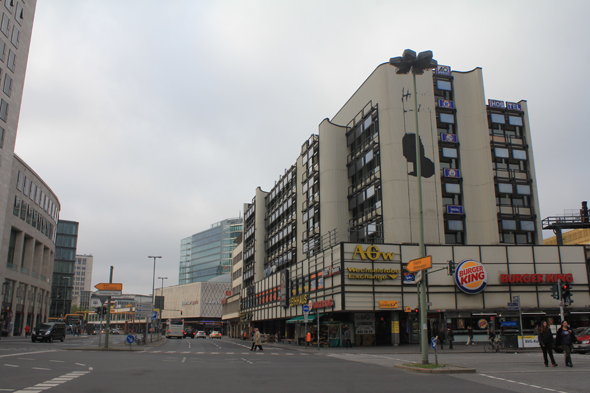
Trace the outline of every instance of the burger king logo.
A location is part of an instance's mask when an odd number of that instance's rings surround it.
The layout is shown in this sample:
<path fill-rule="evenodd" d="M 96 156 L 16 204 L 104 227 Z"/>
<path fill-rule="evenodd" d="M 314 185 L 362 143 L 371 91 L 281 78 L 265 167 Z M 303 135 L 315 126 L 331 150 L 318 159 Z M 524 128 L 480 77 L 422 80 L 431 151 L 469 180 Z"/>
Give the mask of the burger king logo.
<path fill-rule="evenodd" d="M 467 259 L 459 263 L 456 269 L 454 277 L 457 286 L 464 292 L 468 294 L 476 294 L 482 291 L 486 287 L 488 278 L 487 273 L 483 265 L 479 261 Z"/>

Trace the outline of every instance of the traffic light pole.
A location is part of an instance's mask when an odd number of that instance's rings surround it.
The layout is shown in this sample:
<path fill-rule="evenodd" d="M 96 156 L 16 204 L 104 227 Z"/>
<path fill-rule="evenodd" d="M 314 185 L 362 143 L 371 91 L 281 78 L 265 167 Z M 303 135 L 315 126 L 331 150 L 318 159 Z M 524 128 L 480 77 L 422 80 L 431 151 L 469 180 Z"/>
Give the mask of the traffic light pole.
<path fill-rule="evenodd" d="M 111 296 L 108 296 L 107 301 L 107 312 L 106 319 L 105 340 L 105 349 L 108 349 L 109 338 L 110 328 L 110 318 Z M 109 283 L 112 283 L 113 275 L 113 266 L 111 266 L 110 269 L 110 276 Z"/>
<path fill-rule="evenodd" d="M 562 293 L 561 280 L 558 280 L 558 294 L 560 302 L 560 311 L 561 322 L 562 324 L 565 319 L 565 299 L 563 299 Z"/>

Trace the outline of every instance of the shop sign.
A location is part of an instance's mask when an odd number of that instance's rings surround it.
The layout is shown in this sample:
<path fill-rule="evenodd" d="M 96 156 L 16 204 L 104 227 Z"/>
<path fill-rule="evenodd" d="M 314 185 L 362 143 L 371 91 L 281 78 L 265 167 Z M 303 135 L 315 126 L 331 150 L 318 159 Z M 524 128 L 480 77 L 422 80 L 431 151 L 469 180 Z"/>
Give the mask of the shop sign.
<path fill-rule="evenodd" d="M 522 111 L 521 104 L 509 102 L 506 102 L 507 109 L 509 110 L 513 110 Z"/>
<path fill-rule="evenodd" d="M 334 303 L 333 299 L 328 299 L 328 300 L 313 302 L 313 309 L 316 309 L 329 307 L 333 307 Z"/>
<path fill-rule="evenodd" d="M 501 274 L 500 283 L 522 283 L 526 284 L 535 283 L 557 283 L 559 279 L 560 281 L 570 283 L 574 281 L 572 274 Z"/>
<path fill-rule="evenodd" d="M 280 281 L 279 298 L 281 306 L 286 308 L 289 304 L 289 270 L 285 269 L 280 272 Z"/>
<path fill-rule="evenodd" d="M 349 273 L 348 276 L 349 279 L 363 279 L 376 280 L 380 281 L 388 279 L 396 279 L 399 275 L 399 269 L 393 269 L 379 268 L 375 269 L 367 268 L 358 268 L 348 267 L 347 269 Z"/>
<path fill-rule="evenodd" d="M 253 314 L 252 312 L 243 312 L 241 313 L 240 314 L 240 320 L 243 321 L 252 320 Z"/>
<path fill-rule="evenodd" d="M 504 101 L 503 101 L 488 99 L 488 105 L 492 108 L 505 109 L 505 105 Z"/>
<path fill-rule="evenodd" d="M 539 345 L 538 337 L 533 335 L 534 336 L 518 336 L 519 348 L 537 348 L 541 345 Z"/>
<path fill-rule="evenodd" d="M 374 245 L 368 246 L 364 251 L 361 245 L 357 245 L 353 254 L 352 259 L 355 259 L 358 254 L 362 260 L 368 259 L 374 261 L 380 258 L 391 261 L 393 260 L 394 252 L 380 252 L 378 247 Z"/>
<path fill-rule="evenodd" d="M 487 329 L 488 325 L 488 324 L 487 320 L 483 319 L 480 319 L 478 322 L 478 327 L 481 329 Z"/>
<path fill-rule="evenodd" d="M 397 309 L 398 307 L 398 301 L 379 301 L 379 308 L 382 309 Z"/>
<path fill-rule="evenodd" d="M 304 295 L 300 295 L 292 297 L 289 300 L 289 306 L 293 307 L 294 306 L 307 304 L 308 300 L 308 295 L 306 294 L 302 294 Z"/>
<path fill-rule="evenodd" d="M 188 301 L 182 302 L 182 305 L 192 305 L 199 304 L 199 300 L 195 300 L 193 301 Z"/>
<path fill-rule="evenodd" d="M 399 321 L 392 321 L 391 324 L 391 333 L 396 334 L 396 333 L 399 334 L 400 332 Z"/>
<path fill-rule="evenodd" d="M 355 323 L 355 333 L 358 334 L 368 335 L 369 334 L 375 334 L 375 327 L 374 318 L 372 313 L 354 313 Z"/>
<path fill-rule="evenodd" d="M 488 276 L 483 264 L 475 260 L 464 260 L 458 264 L 454 276 L 457 287 L 467 294 L 477 294 L 484 290 L 487 284 Z"/>
<path fill-rule="evenodd" d="M 435 70 L 436 74 L 441 75 L 451 76 L 451 68 L 450 66 L 442 65 L 438 65 Z"/>

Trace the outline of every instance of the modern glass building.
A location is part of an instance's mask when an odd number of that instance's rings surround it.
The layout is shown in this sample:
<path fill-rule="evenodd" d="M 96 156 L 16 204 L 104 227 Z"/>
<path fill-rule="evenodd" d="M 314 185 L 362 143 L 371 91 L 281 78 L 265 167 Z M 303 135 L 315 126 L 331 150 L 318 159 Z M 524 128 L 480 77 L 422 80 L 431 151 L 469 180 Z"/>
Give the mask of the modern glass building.
<path fill-rule="evenodd" d="M 71 308 L 72 302 L 72 294 L 74 283 L 78 229 L 79 222 L 60 220 L 57 227 L 57 233 L 55 247 L 55 253 L 51 297 L 50 317 L 62 317 L 66 315 Z"/>
<path fill-rule="evenodd" d="M 234 240 L 242 232 L 243 224 L 243 220 L 241 217 L 228 219 L 212 224 L 210 229 L 193 235 L 192 236 L 181 240 L 179 279 L 180 285 L 196 282 L 202 282 L 223 274 L 227 274 L 231 273 L 231 257 L 233 249 L 236 247 Z"/>

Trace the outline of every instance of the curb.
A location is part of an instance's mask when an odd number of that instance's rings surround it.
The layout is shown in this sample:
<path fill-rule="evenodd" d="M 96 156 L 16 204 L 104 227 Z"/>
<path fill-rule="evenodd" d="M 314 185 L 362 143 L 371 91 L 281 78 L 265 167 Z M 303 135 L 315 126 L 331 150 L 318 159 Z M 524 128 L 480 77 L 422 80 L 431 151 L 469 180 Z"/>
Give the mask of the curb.
<path fill-rule="evenodd" d="M 444 368 L 429 369 L 416 367 L 405 364 L 395 364 L 394 367 L 409 371 L 421 373 L 446 374 L 459 374 L 476 373 L 476 369 L 452 365 L 445 365 Z"/>

